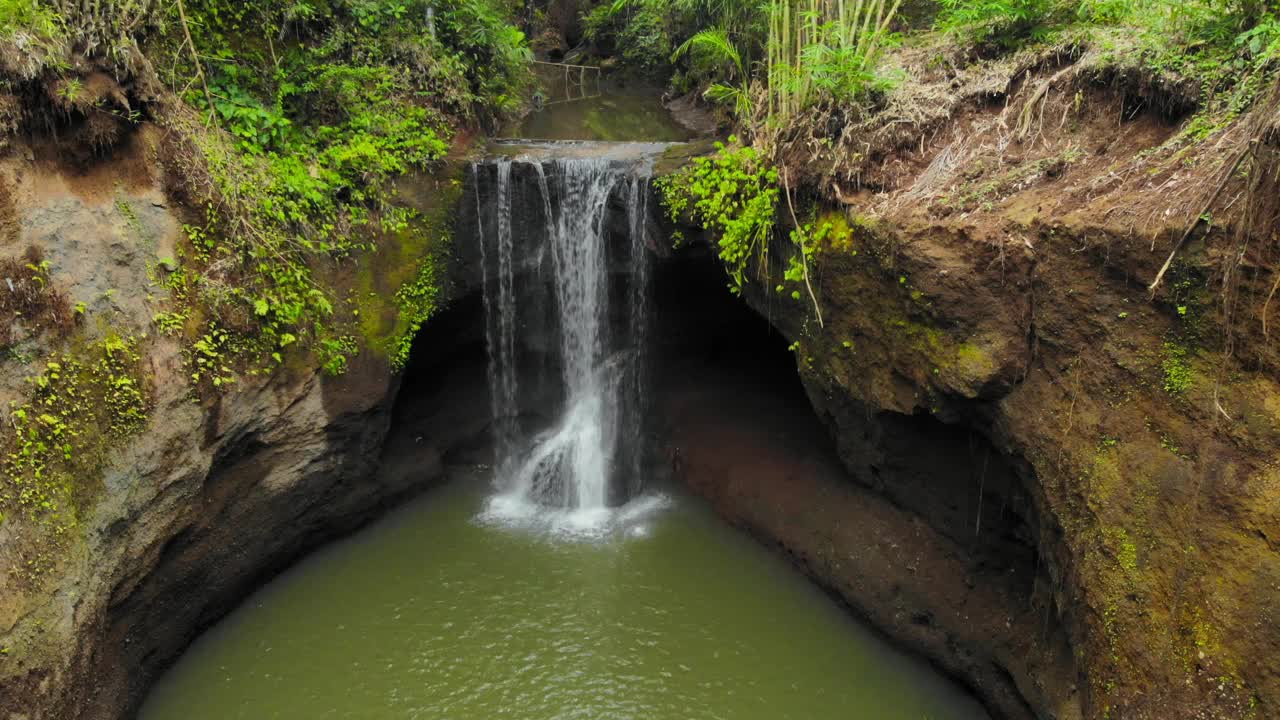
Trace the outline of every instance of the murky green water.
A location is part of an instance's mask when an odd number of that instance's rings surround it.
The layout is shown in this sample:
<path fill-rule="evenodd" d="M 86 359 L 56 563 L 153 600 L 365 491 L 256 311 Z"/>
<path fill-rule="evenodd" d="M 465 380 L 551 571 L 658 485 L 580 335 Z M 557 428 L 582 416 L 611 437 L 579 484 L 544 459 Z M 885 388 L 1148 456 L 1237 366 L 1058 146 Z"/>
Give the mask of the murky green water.
<path fill-rule="evenodd" d="M 521 122 L 507 128 L 503 135 L 510 138 L 566 140 L 673 142 L 689 140 L 694 134 L 678 124 L 662 105 L 657 92 L 641 89 L 619 89 L 606 86 L 601 96 L 582 100 L 555 103 L 529 115 Z"/>
<path fill-rule="evenodd" d="M 480 483 L 470 482 L 439 490 L 374 527 L 312 557 L 264 589 L 197 642 L 158 686 L 141 713 L 142 720 L 320 719 L 325 718 L 486 720 L 492 718 L 686 720 L 967 719 L 986 717 L 976 704 L 930 669 L 887 646 L 772 554 L 722 524 L 699 502 L 682 498 L 609 540 L 572 541 L 474 520 L 484 502 Z"/>

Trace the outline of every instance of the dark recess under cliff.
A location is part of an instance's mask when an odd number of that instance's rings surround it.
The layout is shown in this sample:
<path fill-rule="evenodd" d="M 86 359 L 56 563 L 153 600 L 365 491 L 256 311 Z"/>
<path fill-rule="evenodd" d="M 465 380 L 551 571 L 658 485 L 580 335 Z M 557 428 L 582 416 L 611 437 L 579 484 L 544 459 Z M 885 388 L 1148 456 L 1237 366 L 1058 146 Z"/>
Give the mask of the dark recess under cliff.
<path fill-rule="evenodd" d="M 931 415 L 867 414 L 860 438 L 834 437 L 834 426 L 818 416 L 796 369 L 799 358 L 768 319 L 726 289 L 727 278 L 710 252 L 695 245 L 660 263 L 655 272 L 655 330 L 653 340 L 653 388 L 662 450 L 678 480 L 708 498 L 728 520 L 779 549 L 853 611 L 974 689 L 997 717 L 1036 717 L 1036 712 L 1015 679 L 1019 639 L 996 635 L 975 647 L 953 632 L 958 621 L 1003 625 L 1010 607 L 970 593 L 975 586 L 1009 588 L 1021 611 L 1043 602 L 1037 595 L 1036 513 L 1011 460 L 995 449 L 981 433 L 964 424 L 946 424 Z M 892 552 L 840 559 L 852 547 L 890 544 Z M 1047 609 L 1038 627 L 1045 636 L 1058 633 L 1054 611 Z M 961 582 L 934 582 L 949 576 Z M 968 620 L 952 613 L 961 607 Z"/>

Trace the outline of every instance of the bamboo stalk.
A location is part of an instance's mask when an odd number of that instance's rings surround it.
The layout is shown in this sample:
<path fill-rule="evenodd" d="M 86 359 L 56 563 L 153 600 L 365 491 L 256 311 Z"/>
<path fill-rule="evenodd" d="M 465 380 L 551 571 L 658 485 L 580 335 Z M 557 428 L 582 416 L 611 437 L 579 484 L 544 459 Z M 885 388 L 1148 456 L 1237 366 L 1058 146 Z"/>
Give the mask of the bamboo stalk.
<path fill-rule="evenodd" d="M 865 57 L 864 51 L 864 45 L 867 41 L 873 10 L 872 5 L 868 5 L 863 14 L 861 28 L 854 44 L 853 48 Z M 876 9 L 882 10 L 883 0 L 878 0 L 880 6 Z M 864 62 L 864 66 L 859 68 L 860 70 L 866 66 Z"/>
<path fill-rule="evenodd" d="M 902 0 L 895 0 L 895 1 L 889 12 L 881 17 L 872 40 L 872 44 L 865 56 L 865 62 L 869 64 L 875 55 L 879 50 L 879 43 L 886 33 L 889 24 L 901 5 Z"/>

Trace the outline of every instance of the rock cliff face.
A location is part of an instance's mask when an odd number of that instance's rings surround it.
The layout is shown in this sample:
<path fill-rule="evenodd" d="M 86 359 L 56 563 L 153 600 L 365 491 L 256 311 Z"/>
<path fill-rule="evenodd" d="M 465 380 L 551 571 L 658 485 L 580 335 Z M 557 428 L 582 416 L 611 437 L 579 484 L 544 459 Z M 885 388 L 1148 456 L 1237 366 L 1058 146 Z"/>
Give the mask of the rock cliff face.
<path fill-rule="evenodd" d="M 159 130 L 145 125 L 123 146 L 83 168 L 61 162 L 56 146 L 19 145 L 0 163 L 0 193 L 5 199 L 4 254 L 20 254 L 27 246 L 39 247 L 48 263 L 48 281 L 84 307 L 73 342 L 110 331 L 141 337 L 142 364 L 152 400 L 147 425 L 138 437 L 108 453 L 99 486 L 74 526 L 50 551 L 50 566 L 33 577 L 21 571 L 24 558 L 12 517 L 0 529 L 0 717 L 33 719 L 118 718 L 133 712 L 153 678 L 205 627 L 239 602 L 249 590 L 319 543 L 358 526 L 380 510 L 439 476 L 439 462 L 419 464 L 416 472 L 375 472 L 399 381 L 383 360 L 366 353 L 341 377 L 327 377 L 307 367 L 281 369 L 269 378 L 246 378 L 217 397 L 196 401 L 179 346 L 151 330 L 151 319 L 165 296 L 152 282 L 173 256 L 183 220 L 166 197 L 156 156 Z M 0 371 L 7 400 L 21 396 L 23 376 L 34 373 L 49 337 L 32 331 L 21 338 Z"/>
<path fill-rule="evenodd" d="M 1235 217 L 1212 192 L 1231 183 L 1229 161 L 1177 140 L 1177 117 L 1133 110 L 1135 88 L 1077 82 L 1045 102 L 1044 88 L 1054 84 L 1031 73 L 997 92 L 1003 102 L 966 107 L 921 139 L 881 153 L 869 188 L 834 187 L 842 208 L 801 203 L 798 217 L 833 223 L 837 231 L 815 257 L 813 283 L 821 322 L 806 293 L 774 292 L 793 249 L 775 240 L 771 263 L 745 291 L 747 302 L 792 340 L 801 379 L 858 489 L 806 476 L 779 487 L 748 467 L 706 457 L 687 462 L 690 480 L 737 522 L 780 544 L 859 611 L 971 682 L 1008 717 L 1259 718 L 1280 714 L 1280 626 L 1274 617 L 1280 592 L 1280 501 L 1275 470 L 1280 397 L 1274 353 L 1260 326 L 1270 274 L 1244 229 L 1228 218 L 1196 227 L 1201 207 L 1212 206 L 1217 218 Z M 849 527 L 857 505 L 882 501 L 928 525 L 905 532 L 870 521 Z M 1019 134 L 1013 114 L 1039 103 L 1062 124 L 1053 132 Z M 1189 224 L 1195 228 L 1157 294 L 1147 288 Z M 873 567 L 900 568 L 886 577 Z M 918 555 L 948 560 L 921 564 Z"/>
<path fill-rule="evenodd" d="M 1069 647 L 1057 622 L 1032 602 L 1036 554 L 1030 530 L 1033 512 L 1008 461 L 977 432 L 929 418 L 883 413 L 849 413 L 836 433 L 830 417 L 820 418 L 795 371 L 795 356 L 759 312 L 723 291 L 715 261 L 681 257 L 659 269 L 659 365 L 655 406 L 682 481 L 709 499 L 728 520 L 784 551 L 795 564 L 897 642 L 921 654 L 975 690 L 997 717 L 1028 718 L 1051 707 L 1060 714 L 1075 674 Z M 759 307 L 781 325 L 779 308 Z"/>
<path fill-rule="evenodd" d="M 147 424 L 137 436 L 106 453 L 99 478 L 77 478 L 94 489 L 75 522 L 48 550 L 40 573 L 23 572 L 28 542 L 21 519 L 0 523 L 0 717 L 28 720 L 112 719 L 131 716 L 155 679 L 195 637 L 257 587 L 310 549 L 354 529 L 411 494 L 443 479 L 447 462 L 485 459 L 488 415 L 477 213 L 493 214 L 492 165 L 481 169 L 480 188 L 451 166 L 434 178 L 407 179 L 400 187 L 401 200 L 423 213 L 437 213 L 444 199 L 457 239 L 445 269 L 439 312 L 420 333 L 409 367 L 397 374 L 377 352 L 361 351 L 344 374 L 332 378 L 301 362 L 287 362 L 270 376 L 244 377 L 215 397 L 198 397 L 188 381 L 183 347 L 154 331 L 153 315 L 164 307 L 166 291 L 158 284 L 180 243 L 185 210 L 167 196 L 160 159 L 161 130 L 145 124 L 112 153 L 83 164 L 68 163 L 57 143 L 18 145 L 0 164 L 4 258 L 36 247 L 48 262 L 47 280 L 80 309 L 70 336 L 18 325 L 10 358 L 0 368 L 0 387 L 9 399 L 20 400 L 50 347 L 114 333 L 138 338 L 149 401 Z M 393 295 L 385 275 L 414 275 L 399 252 L 383 247 L 344 282 Z M 515 190 L 542 228 L 543 203 L 531 165 L 521 165 Z M 623 221 L 609 232 L 613 241 L 628 241 Z M 397 320 L 378 317 L 375 338 Z M 519 264 L 537 263 L 538 258 L 520 255 Z M 475 192 L 458 194 L 458 182 Z"/>

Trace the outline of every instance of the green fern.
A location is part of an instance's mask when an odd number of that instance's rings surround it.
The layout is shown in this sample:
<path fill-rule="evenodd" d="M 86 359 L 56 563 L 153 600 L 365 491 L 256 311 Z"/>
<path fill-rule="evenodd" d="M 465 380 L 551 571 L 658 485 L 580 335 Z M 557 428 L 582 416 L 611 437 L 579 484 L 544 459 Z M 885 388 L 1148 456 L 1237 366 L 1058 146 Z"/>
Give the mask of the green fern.
<path fill-rule="evenodd" d="M 727 31 L 721 28 L 710 28 L 698 32 L 678 47 L 672 55 L 672 60 L 675 61 L 690 51 L 700 52 L 723 65 L 727 65 L 737 77 L 746 77 L 740 52 L 731 40 Z"/>

